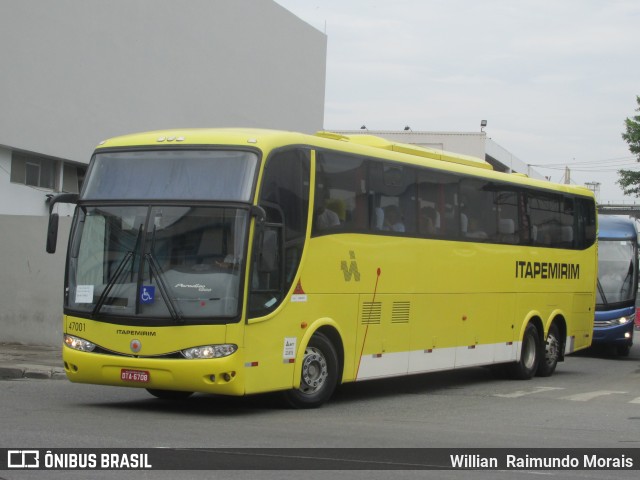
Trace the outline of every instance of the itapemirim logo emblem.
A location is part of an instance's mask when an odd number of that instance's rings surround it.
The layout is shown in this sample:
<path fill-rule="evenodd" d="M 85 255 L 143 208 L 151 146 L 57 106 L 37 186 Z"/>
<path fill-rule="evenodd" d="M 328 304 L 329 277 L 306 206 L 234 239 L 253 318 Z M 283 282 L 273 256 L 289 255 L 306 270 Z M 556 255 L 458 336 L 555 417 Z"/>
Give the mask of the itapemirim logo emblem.
<path fill-rule="evenodd" d="M 351 281 L 352 276 L 356 282 L 360 282 L 360 274 L 358 268 L 354 251 L 349 251 L 350 261 L 349 266 L 347 261 L 341 261 L 341 267 L 344 276 L 345 282 Z"/>

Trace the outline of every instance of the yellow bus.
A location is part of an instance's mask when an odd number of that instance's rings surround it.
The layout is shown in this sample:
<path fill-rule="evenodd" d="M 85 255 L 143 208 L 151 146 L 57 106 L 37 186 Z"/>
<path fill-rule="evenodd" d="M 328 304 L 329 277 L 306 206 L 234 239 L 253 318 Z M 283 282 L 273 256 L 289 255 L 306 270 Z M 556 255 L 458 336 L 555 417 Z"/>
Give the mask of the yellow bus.
<path fill-rule="evenodd" d="M 280 391 L 292 407 L 317 407 L 327 401 L 340 383 L 476 366 L 493 366 L 519 379 L 551 375 L 565 355 L 590 346 L 593 329 L 597 259 L 595 199 L 588 189 L 530 179 L 524 175 L 495 172 L 484 160 L 390 141 L 373 136 L 344 136 L 322 131 L 314 135 L 258 129 L 195 129 L 141 133 L 109 139 L 96 148 L 80 195 L 53 197 L 50 208 L 58 202 L 77 202 L 68 248 L 64 297 L 63 358 L 67 377 L 73 382 L 144 388 L 159 398 L 182 398 L 196 392 L 235 396 Z M 58 217 L 52 212 L 47 249 L 54 252 Z"/>

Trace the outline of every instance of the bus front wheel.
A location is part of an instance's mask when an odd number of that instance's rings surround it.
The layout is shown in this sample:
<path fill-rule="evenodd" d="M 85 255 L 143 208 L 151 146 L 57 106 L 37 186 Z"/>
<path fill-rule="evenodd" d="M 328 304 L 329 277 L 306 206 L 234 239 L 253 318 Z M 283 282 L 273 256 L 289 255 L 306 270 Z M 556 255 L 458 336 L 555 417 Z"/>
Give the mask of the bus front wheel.
<path fill-rule="evenodd" d="M 338 379 L 338 358 L 335 348 L 329 339 L 321 333 L 314 333 L 307 346 L 302 360 L 301 379 L 299 388 L 285 392 L 285 400 L 292 408 L 317 408 L 327 401 L 333 393 L 337 385 Z"/>
<path fill-rule="evenodd" d="M 522 380 L 526 380 L 530 379 L 535 375 L 539 365 L 541 356 L 540 337 L 537 328 L 530 322 L 526 328 L 522 339 L 521 352 L 519 361 L 509 365 L 508 373 L 511 378 Z"/>

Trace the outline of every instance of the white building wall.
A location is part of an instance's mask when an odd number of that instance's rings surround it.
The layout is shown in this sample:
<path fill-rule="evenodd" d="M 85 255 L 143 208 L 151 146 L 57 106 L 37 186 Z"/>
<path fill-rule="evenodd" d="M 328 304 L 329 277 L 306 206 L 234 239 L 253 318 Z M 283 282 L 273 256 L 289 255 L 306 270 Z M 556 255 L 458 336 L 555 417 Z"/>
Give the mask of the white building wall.
<path fill-rule="evenodd" d="M 42 215 L 44 210 L 45 193 L 51 193 L 42 191 L 34 192 L 32 188 L 24 185 L 10 183 L 11 163 L 11 150 L 0 147 L 0 214 L 9 214 L 18 212 L 29 215 Z M 0 248 L 4 248 L 1 244 Z"/>
<path fill-rule="evenodd" d="M 440 132 L 410 131 L 384 131 L 378 130 L 372 131 L 360 129 L 347 131 L 343 130 L 337 131 L 337 133 L 348 135 L 367 134 L 379 136 L 394 142 L 412 144 L 442 150 L 473 156 L 483 159 L 485 158 L 485 142 L 486 134 L 483 132 Z"/>
<path fill-rule="evenodd" d="M 486 146 L 486 154 L 499 161 L 510 169 L 510 171 L 526 174 L 532 178 L 543 180 L 547 180 L 544 176 L 538 172 L 500 145 L 495 142 L 491 139 L 487 139 Z"/>
<path fill-rule="evenodd" d="M 508 171 L 526 174 L 533 178 L 545 180 L 544 176 L 532 168 L 510 152 L 486 136 L 486 132 L 442 132 L 406 131 L 384 131 L 378 130 L 372 131 L 361 129 L 359 130 L 340 130 L 334 132 L 346 135 L 366 134 L 379 136 L 393 142 L 412 144 L 452 152 L 473 156 L 485 160 L 489 156 L 503 165 Z"/>
<path fill-rule="evenodd" d="M 0 215 L 43 215 L 48 212 L 48 208 L 45 202 L 48 194 L 53 194 L 52 190 L 48 189 L 40 188 L 10 182 L 11 162 L 11 149 L 0 147 Z M 62 204 L 58 204 L 55 211 L 62 215 L 72 215 L 73 211 L 73 206 Z M 4 248 L 0 243 L 0 249 Z"/>

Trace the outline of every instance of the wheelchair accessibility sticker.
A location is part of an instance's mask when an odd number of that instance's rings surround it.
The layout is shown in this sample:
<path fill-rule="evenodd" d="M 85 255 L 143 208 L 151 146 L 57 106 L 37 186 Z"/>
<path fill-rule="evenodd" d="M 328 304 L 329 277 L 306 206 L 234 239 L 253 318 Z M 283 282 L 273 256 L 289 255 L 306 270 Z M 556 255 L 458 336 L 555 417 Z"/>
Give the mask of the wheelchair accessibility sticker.
<path fill-rule="evenodd" d="M 140 300 L 142 304 L 150 304 L 154 302 L 155 296 L 155 286 L 144 286 L 144 284 L 141 288 L 140 293 Z"/>

